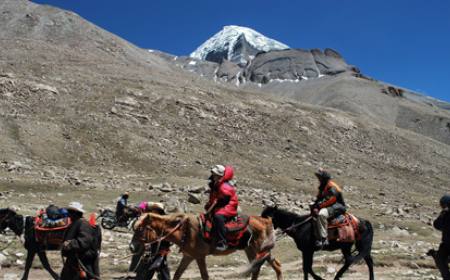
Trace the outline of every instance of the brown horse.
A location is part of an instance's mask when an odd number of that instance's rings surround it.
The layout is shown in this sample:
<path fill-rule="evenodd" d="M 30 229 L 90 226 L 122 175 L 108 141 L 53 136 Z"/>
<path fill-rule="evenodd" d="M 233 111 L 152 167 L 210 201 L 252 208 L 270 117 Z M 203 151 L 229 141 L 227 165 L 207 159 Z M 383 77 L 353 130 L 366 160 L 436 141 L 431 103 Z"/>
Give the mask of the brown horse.
<path fill-rule="evenodd" d="M 209 279 L 205 260 L 207 255 L 228 255 L 240 249 L 244 250 L 251 264 L 249 268 L 243 273 L 252 275 L 252 280 L 257 280 L 260 271 L 261 265 L 267 260 L 275 271 L 277 276 L 277 280 L 282 280 L 281 263 L 270 255 L 275 244 L 274 231 L 272 223 L 270 218 L 264 218 L 257 216 L 250 217 L 248 230 L 242 239 L 240 246 L 223 252 L 216 251 L 214 243 L 209 243 L 204 240 L 201 234 L 201 224 L 198 216 L 186 214 L 175 214 L 163 216 L 151 213 L 142 215 L 134 226 L 135 233 L 130 248 L 137 247 L 143 243 L 151 244 L 149 243 L 165 240 L 177 245 L 183 254 L 183 257 L 174 275 L 174 280 L 180 279 L 183 273 L 192 261 L 196 260 L 203 280 Z"/>

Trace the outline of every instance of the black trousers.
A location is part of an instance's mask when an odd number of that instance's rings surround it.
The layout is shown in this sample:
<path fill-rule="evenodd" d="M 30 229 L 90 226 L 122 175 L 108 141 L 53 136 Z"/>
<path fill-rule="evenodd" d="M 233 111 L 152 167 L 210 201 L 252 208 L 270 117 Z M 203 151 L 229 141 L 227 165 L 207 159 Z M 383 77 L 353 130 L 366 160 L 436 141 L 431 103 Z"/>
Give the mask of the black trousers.
<path fill-rule="evenodd" d="M 436 265 L 440 271 L 443 280 L 450 280 L 449 262 L 450 252 L 450 245 L 448 245 L 441 243 L 435 259 Z"/>
<path fill-rule="evenodd" d="M 155 260 L 152 262 L 145 263 L 145 262 L 140 263 L 138 267 L 136 269 L 136 276 L 135 280 L 151 280 L 155 274 L 155 273 L 159 273 L 158 274 L 157 280 L 170 280 L 170 272 L 166 256 L 156 256 Z M 160 266 L 156 269 L 149 269 L 149 268 L 158 257 L 164 258 Z"/>
<path fill-rule="evenodd" d="M 217 237 L 217 242 L 219 243 L 223 242 L 226 243 L 226 231 L 225 224 L 227 220 L 227 219 L 225 216 L 216 214 L 216 215 L 213 216 L 213 223 L 214 231 Z"/>

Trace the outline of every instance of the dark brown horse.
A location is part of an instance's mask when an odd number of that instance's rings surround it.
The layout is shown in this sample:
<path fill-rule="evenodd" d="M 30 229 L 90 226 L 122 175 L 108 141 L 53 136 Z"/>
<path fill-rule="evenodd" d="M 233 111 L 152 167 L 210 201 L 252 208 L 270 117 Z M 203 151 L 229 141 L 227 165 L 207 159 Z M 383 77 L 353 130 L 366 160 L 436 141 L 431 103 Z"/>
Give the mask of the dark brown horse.
<path fill-rule="evenodd" d="M 41 262 L 44 268 L 49 272 L 53 279 L 59 279 L 59 275 L 52 269 L 49 263 L 46 253 L 47 248 L 38 243 L 36 240 L 34 228 L 34 221 L 33 217 L 29 216 L 23 216 L 18 214 L 13 210 L 7 208 L 5 209 L 0 209 L 0 232 L 4 231 L 7 228 L 11 229 L 18 237 L 24 234 L 25 241 L 24 246 L 27 251 L 27 254 L 24 272 L 22 280 L 28 279 L 29 272 L 31 268 L 33 260 L 36 254 L 38 255 Z M 59 248 L 55 248 L 54 250 L 59 250 Z"/>
<path fill-rule="evenodd" d="M 275 228 L 279 228 L 288 234 L 287 235 L 294 239 L 298 249 L 302 251 L 303 259 L 303 269 L 304 279 L 307 280 L 309 273 L 316 280 L 323 279 L 315 273 L 312 268 L 314 251 L 316 251 L 315 244 L 316 237 L 315 237 L 313 220 L 310 215 L 305 215 L 301 216 L 276 207 L 266 207 L 262 213 L 262 217 L 271 217 Z M 374 280 L 373 259 L 372 261 L 371 253 L 373 238 L 373 229 L 371 223 L 366 220 L 360 219 L 360 224 L 361 239 L 354 242 L 346 242 L 330 241 L 330 246 L 323 248 L 328 251 L 341 250 L 345 262 L 342 268 L 336 274 L 335 279 L 340 279 L 344 273 L 352 264 L 364 258 L 369 270 L 369 279 Z M 352 247 L 354 244 L 358 254 L 352 257 Z"/>
<path fill-rule="evenodd" d="M 175 214 L 163 216 L 151 213 L 142 215 L 135 225 L 135 232 L 131 245 L 137 247 L 143 243 L 148 243 L 155 241 L 155 237 L 159 237 L 178 246 L 183 254 L 183 257 L 176 271 L 173 279 L 176 280 L 180 279 L 183 273 L 192 261 L 196 260 L 203 280 L 209 279 L 205 260 L 207 255 L 227 255 L 232 253 L 239 249 L 243 249 L 252 265 L 246 272 L 252 274 L 252 279 L 257 280 L 261 265 L 267 260 L 275 271 L 277 276 L 277 280 L 282 280 L 281 264 L 269 254 L 274 246 L 274 230 L 270 218 L 264 218 L 256 216 L 250 217 L 249 226 L 249 230 L 243 238 L 240 246 L 223 252 L 219 252 L 215 249 L 215 245 L 205 241 L 201 234 L 201 225 L 198 216 L 186 214 Z"/>
<path fill-rule="evenodd" d="M 0 209 L 0 232 L 4 232 L 6 228 L 10 229 L 18 236 L 24 235 L 25 242 L 24 246 L 27 251 L 27 254 L 24 272 L 21 280 L 27 280 L 35 255 L 37 254 L 44 268 L 49 272 L 53 279 L 59 279 L 59 275 L 52 269 L 47 258 L 46 251 L 60 251 L 60 245 L 45 245 L 38 242 L 36 237 L 34 217 L 30 216 L 23 216 L 10 209 L 6 208 L 7 209 Z M 96 226 L 96 236 L 92 238 L 97 242 L 96 248 L 100 251 L 102 238 L 100 226 Z"/>

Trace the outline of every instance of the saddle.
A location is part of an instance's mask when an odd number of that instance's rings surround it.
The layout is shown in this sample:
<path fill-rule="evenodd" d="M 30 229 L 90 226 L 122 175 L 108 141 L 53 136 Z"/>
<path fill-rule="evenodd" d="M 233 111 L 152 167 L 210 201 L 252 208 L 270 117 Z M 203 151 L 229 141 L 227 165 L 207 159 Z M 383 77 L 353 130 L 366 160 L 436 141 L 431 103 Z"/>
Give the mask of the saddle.
<path fill-rule="evenodd" d="M 249 221 L 249 216 L 245 215 L 240 215 L 230 220 L 225 223 L 226 233 L 226 237 L 227 243 L 229 247 L 238 247 L 242 238 L 248 229 Z M 213 223 L 209 217 L 208 218 L 203 212 L 199 217 L 201 228 L 200 233 L 204 240 L 210 243 L 213 239 Z"/>
<path fill-rule="evenodd" d="M 358 218 L 351 214 L 347 213 L 340 215 L 333 219 L 329 221 L 328 226 L 328 238 L 330 241 L 345 242 L 349 242 L 351 243 L 361 239 L 360 226 L 360 222 Z"/>
<path fill-rule="evenodd" d="M 70 217 L 60 216 L 54 215 L 56 214 L 51 212 L 49 216 L 46 211 L 40 211 L 34 219 L 34 223 L 35 237 L 37 242 L 45 246 L 50 247 L 58 247 L 62 245 L 63 240 L 65 232 L 71 223 Z"/>

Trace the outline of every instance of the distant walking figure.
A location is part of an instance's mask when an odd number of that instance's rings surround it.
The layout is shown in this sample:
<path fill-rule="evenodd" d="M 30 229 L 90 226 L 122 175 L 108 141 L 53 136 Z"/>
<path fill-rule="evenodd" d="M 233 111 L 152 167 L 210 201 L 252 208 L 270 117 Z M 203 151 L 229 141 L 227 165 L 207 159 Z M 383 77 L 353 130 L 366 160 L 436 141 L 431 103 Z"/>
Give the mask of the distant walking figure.
<path fill-rule="evenodd" d="M 435 257 L 435 261 L 438 268 L 444 280 L 450 280 L 449 262 L 450 252 L 450 209 L 450 195 L 444 195 L 440 200 L 440 205 L 442 210 L 438 218 L 434 221 L 433 226 L 438 230 L 442 231 L 442 241 Z"/>

